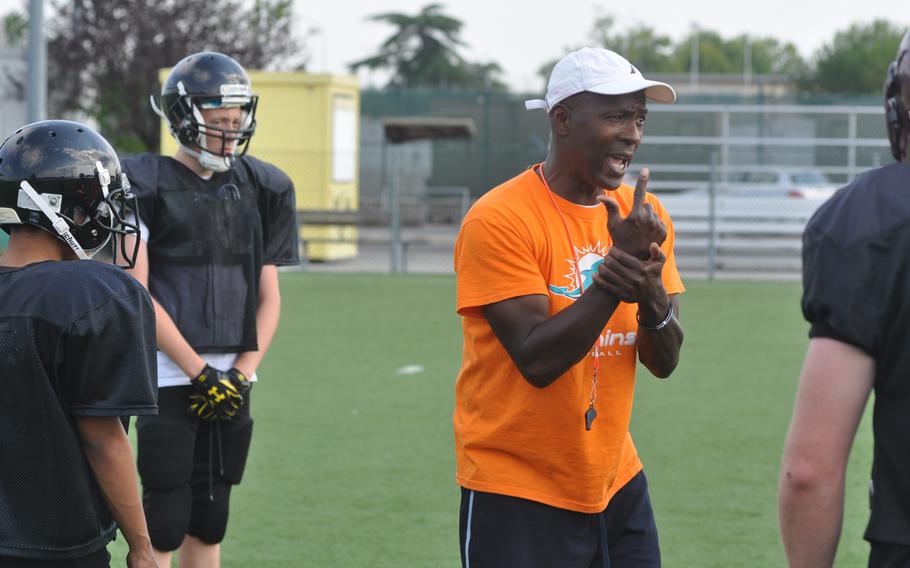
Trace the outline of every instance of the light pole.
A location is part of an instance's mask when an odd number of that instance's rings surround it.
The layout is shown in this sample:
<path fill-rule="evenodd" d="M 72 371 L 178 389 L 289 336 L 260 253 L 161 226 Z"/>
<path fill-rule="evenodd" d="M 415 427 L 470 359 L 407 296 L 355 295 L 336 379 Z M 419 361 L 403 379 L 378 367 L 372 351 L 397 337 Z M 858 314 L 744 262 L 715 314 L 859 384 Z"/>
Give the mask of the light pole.
<path fill-rule="evenodd" d="M 745 85 L 751 85 L 752 81 L 752 46 L 750 36 L 747 34 L 743 36 L 744 48 L 744 70 L 743 72 Z"/>
<path fill-rule="evenodd" d="M 327 52 L 327 36 L 322 25 L 317 20 L 304 16 L 297 16 L 302 22 L 308 26 L 304 33 L 304 38 L 310 45 L 311 39 L 318 36 L 319 40 L 319 67 L 316 71 L 322 73 L 328 73 Z"/>
<path fill-rule="evenodd" d="M 699 42 L 700 40 L 698 24 L 693 24 L 692 27 L 691 50 L 690 71 L 690 82 L 692 86 L 697 86 L 699 79 Z"/>
<path fill-rule="evenodd" d="M 44 14 L 43 5 L 43 0 L 29 0 L 28 38 L 27 47 L 27 118 L 28 122 L 35 122 L 46 118 L 47 67 L 46 44 L 43 29 Z"/>

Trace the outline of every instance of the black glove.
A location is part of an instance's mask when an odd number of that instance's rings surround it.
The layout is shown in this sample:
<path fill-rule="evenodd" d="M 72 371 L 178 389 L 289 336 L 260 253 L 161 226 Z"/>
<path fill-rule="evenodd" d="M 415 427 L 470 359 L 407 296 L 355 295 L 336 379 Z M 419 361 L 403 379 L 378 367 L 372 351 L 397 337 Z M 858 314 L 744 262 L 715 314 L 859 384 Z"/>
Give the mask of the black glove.
<path fill-rule="evenodd" d="M 195 392 L 189 396 L 190 404 L 187 409 L 188 414 L 205 421 L 212 421 L 216 419 L 215 410 L 209 403 L 206 396 Z"/>
<path fill-rule="evenodd" d="M 194 392 L 190 397 L 191 402 L 188 411 L 202 420 L 230 420 L 243 403 L 243 397 L 232 381 L 228 373 L 206 365 L 199 375 L 191 379 L 191 383 L 194 388 Z"/>
<path fill-rule="evenodd" d="M 252 385 L 246 376 L 239 370 L 235 367 L 232 367 L 227 373 L 231 381 L 240 393 L 245 399 Z"/>

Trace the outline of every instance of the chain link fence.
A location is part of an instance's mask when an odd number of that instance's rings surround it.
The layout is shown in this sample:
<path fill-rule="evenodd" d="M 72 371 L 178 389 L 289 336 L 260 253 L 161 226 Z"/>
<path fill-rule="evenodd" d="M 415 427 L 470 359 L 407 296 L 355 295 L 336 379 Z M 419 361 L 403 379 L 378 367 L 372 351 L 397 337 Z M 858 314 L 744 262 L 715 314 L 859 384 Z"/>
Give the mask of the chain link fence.
<path fill-rule="evenodd" d="M 796 278 L 799 274 L 799 236 L 807 219 L 824 198 L 800 199 L 790 186 L 781 185 L 781 195 L 768 182 L 761 186 L 768 195 L 749 194 L 756 180 L 811 173 L 820 176 L 833 188 L 844 184 L 860 172 L 891 161 L 881 106 L 875 98 L 848 99 L 827 97 L 779 99 L 690 97 L 674 105 L 651 104 L 643 142 L 636 155 L 628 181 L 632 183 L 641 166 L 651 169 L 650 189 L 663 199 L 673 217 L 679 217 L 677 254 L 684 275 L 698 277 Z M 360 155 L 360 206 L 355 218 L 348 219 L 348 240 L 356 245 L 356 255 L 342 260 L 306 263 L 305 271 L 452 273 L 453 247 L 461 219 L 474 199 L 546 157 L 549 132 L 544 113 L 524 111 L 525 96 L 505 93 L 412 92 L 366 92 L 362 94 L 362 125 Z M 380 124 L 385 117 L 424 116 L 472 119 L 478 134 L 471 140 L 413 142 L 391 145 L 384 141 Z M 395 217 L 401 221 L 400 232 L 392 226 Z"/>

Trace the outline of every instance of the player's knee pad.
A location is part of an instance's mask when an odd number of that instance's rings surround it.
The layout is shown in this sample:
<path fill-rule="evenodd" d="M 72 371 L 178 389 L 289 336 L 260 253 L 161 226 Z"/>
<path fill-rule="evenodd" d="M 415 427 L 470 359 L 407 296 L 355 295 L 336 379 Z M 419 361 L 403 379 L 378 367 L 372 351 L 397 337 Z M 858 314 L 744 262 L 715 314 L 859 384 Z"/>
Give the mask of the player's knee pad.
<path fill-rule="evenodd" d="M 197 495 L 193 507 L 188 533 L 207 544 L 218 544 L 224 539 L 228 518 L 231 484 L 220 480 L 213 483 L 210 494 L 207 490 L 204 495 Z"/>
<path fill-rule="evenodd" d="M 223 454 L 223 479 L 232 484 L 239 484 L 245 469 L 252 436 L 253 420 L 248 415 L 236 421 L 227 422 L 221 426 L 222 430 L 221 450 Z"/>
<path fill-rule="evenodd" d="M 163 551 L 173 551 L 180 547 L 191 523 L 192 493 L 189 483 L 179 487 L 168 490 L 145 490 L 144 495 L 144 506 L 151 542 L 155 549 Z"/>
<path fill-rule="evenodd" d="M 137 432 L 138 452 L 137 465 L 144 489 L 166 491 L 190 483 L 193 467 L 193 458 L 196 430 L 192 422 L 179 417 L 169 417 L 159 416 L 137 421 Z"/>

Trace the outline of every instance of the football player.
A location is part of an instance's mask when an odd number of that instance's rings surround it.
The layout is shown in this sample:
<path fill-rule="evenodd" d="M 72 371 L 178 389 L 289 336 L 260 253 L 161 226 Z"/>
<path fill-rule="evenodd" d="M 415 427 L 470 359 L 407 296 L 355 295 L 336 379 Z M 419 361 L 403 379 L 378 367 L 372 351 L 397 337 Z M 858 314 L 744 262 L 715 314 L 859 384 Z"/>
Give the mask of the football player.
<path fill-rule="evenodd" d="M 136 234 L 134 198 L 114 150 L 102 136 L 83 124 L 51 119 L 22 127 L 0 145 L 0 226 L 11 235 L 0 261 L 0 452 L 0 567 L 110 566 L 106 544 L 114 538 L 118 524 L 129 546 L 128 566 L 156 566 L 138 491 L 132 452 L 121 417 L 156 413 L 154 312 L 147 290 L 116 266 L 88 260 L 112 240 L 119 259 L 131 267 L 136 249 L 126 249 L 124 237 Z"/>
<path fill-rule="evenodd" d="M 245 154 L 256 127 L 257 96 L 243 67 L 223 53 L 203 52 L 189 55 L 174 66 L 163 85 L 159 103 L 152 99 L 152 107 L 166 122 L 179 147 L 173 157 L 147 154 L 123 160 L 140 202 L 141 236 L 134 274 L 150 291 L 157 314 L 159 415 L 137 420 L 138 464 L 152 543 L 162 565 L 169 565 L 172 551 L 180 549 L 181 565 L 217 566 L 227 525 L 230 489 L 241 481 L 251 440 L 250 389 L 279 322 L 280 302 L 277 267 L 299 263 L 294 188 L 288 176 L 274 166 Z"/>
<path fill-rule="evenodd" d="M 863 173 L 821 206 L 809 222 L 803 237 L 803 313 L 810 325 L 810 337 L 785 450 L 780 483 L 780 525 L 789 566 L 832 566 L 842 526 L 846 468 L 851 446 L 870 393 L 875 392 L 872 422 L 874 440 L 873 463 L 869 485 L 870 517 L 864 537 L 870 544 L 869 567 L 910 566 L 910 419 L 910 350 L 906 347 L 910 329 L 910 258 L 905 254 L 910 243 L 910 159 L 907 152 L 910 127 L 910 32 L 900 42 L 895 60 L 889 66 L 884 92 L 887 130 L 895 163 Z"/>

